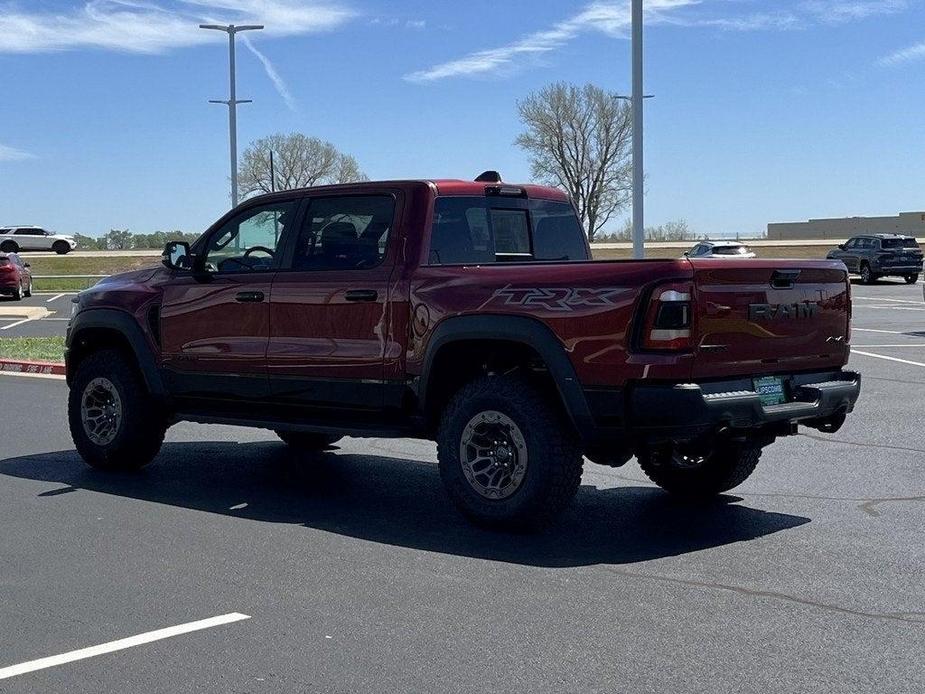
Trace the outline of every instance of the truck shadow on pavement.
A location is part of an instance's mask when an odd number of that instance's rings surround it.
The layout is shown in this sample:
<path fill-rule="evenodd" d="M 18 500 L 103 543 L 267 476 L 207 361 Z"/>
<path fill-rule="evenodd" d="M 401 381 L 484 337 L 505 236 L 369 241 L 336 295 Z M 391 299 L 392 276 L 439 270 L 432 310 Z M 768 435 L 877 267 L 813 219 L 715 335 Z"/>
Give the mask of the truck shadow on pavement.
<path fill-rule="evenodd" d="M 474 528 L 455 511 L 443 490 L 435 464 L 398 458 L 330 452 L 313 455 L 294 455 L 282 444 L 267 442 L 242 444 L 213 442 L 194 444 L 167 444 L 153 465 L 136 474 L 105 474 L 86 467 L 73 450 L 0 460 L 0 475 L 64 485 L 37 493 L 49 505 L 69 493 L 84 490 L 265 522 L 297 524 L 332 533 L 402 547 L 540 567 L 558 567 L 643 562 L 755 539 L 811 522 L 807 517 L 770 512 L 738 505 L 740 498 L 726 495 L 709 504 L 684 505 L 656 488 L 631 486 L 603 489 L 583 485 L 570 508 L 555 525 L 538 534 L 513 535 Z"/>

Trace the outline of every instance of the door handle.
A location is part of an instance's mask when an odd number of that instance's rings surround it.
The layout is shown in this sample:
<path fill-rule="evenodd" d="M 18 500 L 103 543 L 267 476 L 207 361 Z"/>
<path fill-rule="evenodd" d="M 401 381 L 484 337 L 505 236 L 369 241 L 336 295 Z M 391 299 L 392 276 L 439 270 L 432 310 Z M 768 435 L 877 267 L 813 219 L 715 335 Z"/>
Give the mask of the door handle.
<path fill-rule="evenodd" d="M 256 303 L 263 302 L 265 296 L 263 292 L 259 291 L 245 291 L 237 293 L 234 299 L 238 302 L 245 303 Z"/>
<path fill-rule="evenodd" d="M 345 300 L 353 302 L 372 302 L 376 301 L 378 297 L 378 292 L 375 290 L 364 289 L 360 290 L 348 290 L 345 294 Z"/>

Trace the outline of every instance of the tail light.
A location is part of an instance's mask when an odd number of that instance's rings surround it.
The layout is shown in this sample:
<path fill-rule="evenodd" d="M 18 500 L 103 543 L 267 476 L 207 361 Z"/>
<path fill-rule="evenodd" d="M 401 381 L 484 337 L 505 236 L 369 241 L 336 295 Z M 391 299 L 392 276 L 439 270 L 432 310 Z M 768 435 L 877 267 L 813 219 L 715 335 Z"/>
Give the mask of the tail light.
<path fill-rule="evenodd" d="M 641 344 L 644 349 L 657 350 L 683 350 L 690 349 L 692 344 L 692 309 L 693 287 L 691 283 L 675 283 L 658 286 L 652 293 L 646 312 Z"/>

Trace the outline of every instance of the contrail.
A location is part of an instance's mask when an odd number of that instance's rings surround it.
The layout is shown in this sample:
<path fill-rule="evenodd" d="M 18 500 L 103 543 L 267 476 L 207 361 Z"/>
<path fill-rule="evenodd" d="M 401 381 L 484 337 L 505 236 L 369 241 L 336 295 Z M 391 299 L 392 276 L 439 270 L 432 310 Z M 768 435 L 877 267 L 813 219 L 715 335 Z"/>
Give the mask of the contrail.
<path fill-rule="evenodd" d="M 264 67 L 265 71 L 279 94 L 283 99 L 290 110 L 296 112 L 296 102 L 284 80 L 279 74 L 270 60 L 260 51 L 254 46 L 248 36 L 241 34 L 241 39 L 248 49 L 254 54 Z"/>

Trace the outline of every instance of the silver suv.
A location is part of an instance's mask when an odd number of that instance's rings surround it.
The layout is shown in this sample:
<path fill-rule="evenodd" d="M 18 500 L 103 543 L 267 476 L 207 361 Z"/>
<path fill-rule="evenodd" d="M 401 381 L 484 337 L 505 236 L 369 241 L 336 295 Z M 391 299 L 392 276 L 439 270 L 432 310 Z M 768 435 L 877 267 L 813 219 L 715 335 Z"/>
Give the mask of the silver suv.
<path fill-rule="evenodd" d="M 53 251 L 61 256 L 76 248 L 77 244 L 73 236 L 57 234 L 36 226 L 26 225 L 16 226 L 0 227 L 0 252 L 11 253 L 22 251 Z"/>

